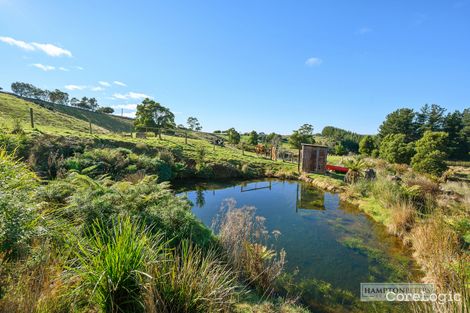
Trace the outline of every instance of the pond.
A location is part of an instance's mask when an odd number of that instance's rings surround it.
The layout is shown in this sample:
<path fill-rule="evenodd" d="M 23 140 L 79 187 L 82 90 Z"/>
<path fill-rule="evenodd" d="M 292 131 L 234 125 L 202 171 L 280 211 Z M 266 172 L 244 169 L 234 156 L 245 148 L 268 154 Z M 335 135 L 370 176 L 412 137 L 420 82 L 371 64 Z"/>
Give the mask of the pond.
<path fill-rule="evenodd" d="M 224 184 L 208 183 L 201 183 L 184 188 L 180 194 L 186 195 L 193 204 L 193 213 L 205 224 L 210 227 L 214 218 L 219 213 L 222 203 L 227 199 L 234 199 L 237 203 L 237 207 L 250 206 L 256 207 L 256 214 L 266 218 L 266 225 L 269 231 L 278 230 L 282 234 L 272 242 L 277 249 L 284 248 L 287 254 L 286 272 L 297 272 L 295 278 L 298 282 L 312 278 L 330 283 L 332 287 L 347 290 L 358 297 L 361 282 L 404 282 L 417 280 L 418 271 L 411 258 L 410 253 L 397 238 L 388 235 L 383 225 L 377 224 L 362 212 L 340 201 L 338 195 L 321 191 L 302 182 L 292 181 L 262 180 L 255 181 Z"/>

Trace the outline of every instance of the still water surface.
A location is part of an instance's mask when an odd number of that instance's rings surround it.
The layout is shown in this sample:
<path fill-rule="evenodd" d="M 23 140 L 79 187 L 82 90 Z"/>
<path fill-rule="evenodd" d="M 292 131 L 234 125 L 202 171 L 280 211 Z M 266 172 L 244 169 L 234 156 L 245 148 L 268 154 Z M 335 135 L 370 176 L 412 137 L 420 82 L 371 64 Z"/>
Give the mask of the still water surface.
<path fill-rule="evenodd" d="M 398 239 L 387 234 L 383 226 L 374 222 L 362 212 L 340 201 L 338 195 L 320 191 L 302 182 L 292 181 L 264 180 L 258 181 L 226 184 L 204 183 L 183 187 L 181 195 L 186 195 L 193 204 L 193 212 L 205 224 L 210 227 L 215 216 L 219 213 L 223 201 L 231 198 L 237 202 L 237 207 L 250 206 L 256 207 L 256 214 L 266 217 L 266 225 L 269 231 L 277 230 L 282 233 L 273 243 L 277 249 L 284 248 L 287 254 L 286 270 L 290 272 L 297 271 L 296 280 L 315 278 L 331 283 L 334 287 L 348 290 L 358 296 L 360 282 L 404 282 L 417 277 L 417 271 L 409 252 Z"/>

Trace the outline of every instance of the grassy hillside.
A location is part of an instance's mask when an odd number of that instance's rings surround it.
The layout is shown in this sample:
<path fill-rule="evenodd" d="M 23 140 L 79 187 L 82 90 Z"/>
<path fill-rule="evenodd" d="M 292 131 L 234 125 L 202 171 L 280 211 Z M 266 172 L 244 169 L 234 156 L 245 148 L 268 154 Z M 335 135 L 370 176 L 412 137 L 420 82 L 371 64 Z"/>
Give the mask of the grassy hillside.
<path fill-rule="evenodd" d="M 28 103 L 34 102 L 36 104 L 50 111 L 64 114 L 81 120 L 87 123 L 90 121 L 94 124 L 100 127 L 113 132 L 130 132 L 133 127 L 133 120 L 129 118 L 95 112 L 77 108 L 34 99 L 22 99 L 14 95 L 0 93 L 2 100 L 5 95 L 6 99 L 14 99 L 21 100 Z"/>
<path fill-rule="evenodd" d="M 0 93 L 0 124 L 8 128 L 13 128 L 14 124 L 19 124 L 25 130 L 31 130 L 29 108 L 33 108 L 34 114 L 35 126 L 38 130 L 53 133 L 58 133 L 62 134 L 80 132 L 89 132 L 89 123 L 81 119 L 76 118 L 70 115 L 57 111 L 48 109 L 31 102 L 26 101 L 14 96 L 2 93 Z M 93 123 L 92 128 L 95 133 L 108 133 L 108 130 Z"/>

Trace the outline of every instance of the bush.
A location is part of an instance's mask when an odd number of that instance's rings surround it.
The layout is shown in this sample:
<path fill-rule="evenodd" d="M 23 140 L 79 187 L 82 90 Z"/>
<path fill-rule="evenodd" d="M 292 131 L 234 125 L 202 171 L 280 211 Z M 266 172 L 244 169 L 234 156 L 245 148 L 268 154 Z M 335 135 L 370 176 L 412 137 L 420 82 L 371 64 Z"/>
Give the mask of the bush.
<path fill-rule="evenodd" d="M 433 132 L 427 131 L 420 140 L 416 141 L 416 153 L 412 160 L 412 164 L 413 169 L 419 172 L 437 176 L 441 176 L 446 171 L 447 167 L 445 161 L 447 157 L 446 148 L 447 133 L 441 132 Z"/>
<path fill-rule="evenodd" d="M 112 221 L 121 215 L 126 214 L 139 219 L 148 226 L 165 234 L 167 240 L 171 240 L 175 245 L 185 238 L 190 238 L 198 245 L 207 247 L 214 244 L 213 237 L 209 229 L 204 226 L 191 212 L 189 203 L 186 199 L 174 196 L 168 185 L 164 183 L 160 184 L 156 182 L 155 177 L 149 175 L 135 183 L 127 181 L 113 183 L 109 181 L 95 181 L 84 175 L 73 174 L 66 179 L 74 188 L 71 196 L 64 200 L 66 204 L 63 210 L 62 214 L 66 219 L 75 224 L 80 232 L 86 232 L 95 219 L 99 219 L 104 224 L 107 220 L 112 226 Z M 50 186 L 52 188 L 61 188 L 59 184 Z M 51 190 L 49 194 L 55 192 Z"/>
<path fill-rule="evenodd" d="M 375 144 L 374 140 L 372 136 L 367 135 L 363 137 L 359 143 L 359 153 L 370 156 L 375 148 Z"/>
<path fill-rule="evenodd" d="M 334 150 L 334 154 L 342 156 L 342 155 L 346 155 L 347 154 L 347 150 L 346 149 L 342 144 L 343 143 L 339 143 L 335 145 Z"/>
<path fill-rule="evenodd" d="M 414 152 L 414 148 L 412 143 L 405 143 L 406 136 L 402 134 L 391 134 L 384 137 L 380 145 L 380 157 L 391 163 L 400 163 L 409 164 Z"/>
<path fill-rule="evenodd" d="M 33 197 L 38 181 L 35 175 L 29 170 L 25 164 L 15 160 L 13 156 L 0 148 L 0 255 L 4 254 L 7 259 L 15 259 L 20 257 L 26 253 L 29 248 L 29 242 L 35 231 L 35 222 L 37 215 L 34 205 Z"/>

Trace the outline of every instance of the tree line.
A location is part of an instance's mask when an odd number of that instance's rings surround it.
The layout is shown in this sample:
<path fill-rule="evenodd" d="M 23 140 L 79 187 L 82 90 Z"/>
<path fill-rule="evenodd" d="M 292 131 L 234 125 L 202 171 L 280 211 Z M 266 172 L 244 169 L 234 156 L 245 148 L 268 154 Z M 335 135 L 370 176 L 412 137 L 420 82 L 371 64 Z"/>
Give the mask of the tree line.
<path fill-rule="evenodd" d="M 440 176 L 447 169 L 446 160 L 470 160 L 470 108 L 446 113 L 446 109 L 436 104 L 429 105 L 425 104 L 418 112 L 408 108 L 401 108 L 387 115 L 384 121 L 379 128 L 378 136 L 366 136 L 361 139 L 359 153 L 381 158 L 393 163 L 409 164 L 417 171 Z"/>
<path fill-rule="evenodd" d="M 11 89 L 13 93 L 21 97 L 44 101 L 62 105 L 68 105 L 79 108 L 87 110 L 110 114 L 114 113 L 114 109 L 110 107 L 100 107 L 97 100 L 93 97 L 89 98 L 87 97 L 83 97 L 80 99 L 74 98 L 76 97 L 69 98 L 69 94 L 58 89 L 52 90 L 42 89 L 33 85 L 29 83 L 19 82 L 15 82 L 11 84 Z"/>

